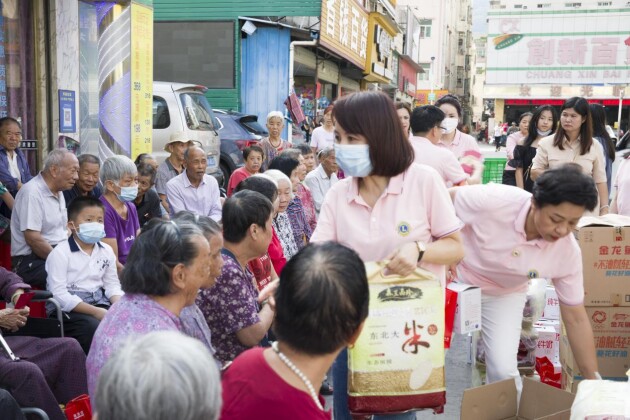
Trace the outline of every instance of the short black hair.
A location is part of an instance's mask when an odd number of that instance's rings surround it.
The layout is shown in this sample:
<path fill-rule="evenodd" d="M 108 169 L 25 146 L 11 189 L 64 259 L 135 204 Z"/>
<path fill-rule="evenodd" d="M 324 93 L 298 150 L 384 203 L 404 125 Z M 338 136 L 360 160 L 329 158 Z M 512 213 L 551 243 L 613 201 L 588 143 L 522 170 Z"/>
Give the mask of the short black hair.
<path fill-rule="evenodd" d="M 20 128 L 21 130 L 21 125 L 19 121 L 16 119 L 12 117 L 4 117 L 0 118 L 0 130 L 5 124 L 12 123 L 17 124 Z"/>
<path fill-rule="evenodd" d="M 243 149 L 243 157 L 246 161 L 251 152 L 255 152 L 260 153 L 262 158 L 264 159 L 265 155 L 264 151 L 261 146 L 256 145 L 252 145 Z"/>
<path fill-rule="evenodd" d="M 146 176 L 150 177 L 150 181 L 152 185 L 155 181 L 156 177 L 156 172 L 155 168 L 151 165 L 145 162 L 136 165 L 137 169 L 137 175 L 140 176 Z"/>
<path fill-rule="evenodd" d="M 461 104 L 459 100 L 456 96 L 449 94 L 447 94 L 439 99 L 435 102 L 435 106 L 439 107 L 444 104 L 448 104 L 452 106 L 456 109 L 459 118 L 461 119 L 462 115 L 462 108 Z"/>
<path fill-rule="evenodd" d="M 287 155 L 279 155 L 272 160 L 269 165 L 268 169 L 274 169 L 279 170 L 285 174 L 286 176 L 290 178 L 292 173 L 299 165 L 299 160 L 295 158 L 291 157 Z"/>
<path fill-rule="evenodd" d="M 583 207 L 587 210 L 592 211 L 596 208 L 598 201 L 598 192 L 593 178 L 583 173 L 579 165 L 573 163 L 569 163 L 556 168 L 547 170 L 535 181 L 532 192 L 534 201 L 537 207 L 541 208 L 547 205 L 559 205 L 566 202 Z"/>
<path fill-rule="evenodd" d="M 196 237 L 203 237 L 202 231 L 195 225 L 188 223 L 180 223 L 154 218 L 145 224 L 140 235 L 136 238 L 127 257 L 127 261 L 121 274 L 120 281 L 124 293 L 137 293 L 156 296 L 166 296 L 174 292 L 171 279 L 172 269 L 179 264 L 190 265 L 198 255 L 199 251 L 195 241 Z"/>
<path fill-rule="evenodd" d="M 301 143 L 293 147 L 299 150 L 300 150 L 301 154 L 304 156 L 311 154 L 313 154 L 313 151 L 309 145 L 305 143 Z"/>
<path fill-rule="evenodd" d="M 410 123 L 411 129 L 413 134 L 426 133 L 435 127 L 440 125 L 445 118 L 445 114 L 439 107 L 432 105 L 425 105 L 414 109 L 411 114 Z"/>
<path fill-rule="evenodd" d="M 278 196 L 278 192 L 277 187 L 274 182 L 267 178 L 262 176 L 250 176 L 239 183 L 235 188 L 234 192 L 237 192 L 247 190 L 259 192 L 273 203 Z"/>
<path fill-rule="evenodd" d="M 97 207 L 105 211 L 104 206 L 102 202 L 98 199 L 94 197 L 90 196 L 77 196 L 69 202 L 67 209 L 67 216 L 69 221 L 75 221 L 79 215 L 85 208 L 92 207 Z"/>
<path fill-rule="evenodd" d="M 281 274 L 279 286 L 275 293 L 276 311 L 273 327 L 273 331 L 279 340 L 296 350 L 311 355 L 320 355 L 329 354 L 347 345 L 349 340 L 367 317 L 369 302 L 369 287 L 364 263 L 355 251 L 338 243 L 325 242 L 309 244 L 288 261 Z"/>
<path fill-rule="evenodd" d="M 144 163 L 145 163 L 145 161 L 150 159 L 153 160 L 154 160 L 154 158 L 151 154 L 147 153 L 140 153 L 136 158 L 134 162 L 137 165 Z"/>
<path fill-rule="evenodd" d="M 248 229 L 254 224 L 265 230 L 267 222 L 272 214 L 273 206 L 270 200 L 260 193 L 255 191 L 245 190 L 236 193 L 226 199 L 223 205 L 222 212 L 223 236 L 225 241 L 232 243 L 240 243 L 246 237 Z"/>

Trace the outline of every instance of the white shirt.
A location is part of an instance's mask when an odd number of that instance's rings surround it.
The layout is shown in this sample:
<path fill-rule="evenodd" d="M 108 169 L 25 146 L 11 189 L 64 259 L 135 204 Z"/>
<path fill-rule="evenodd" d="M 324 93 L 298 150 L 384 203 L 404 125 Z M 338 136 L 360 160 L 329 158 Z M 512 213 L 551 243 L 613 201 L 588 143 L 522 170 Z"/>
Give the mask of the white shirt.
<path fill-rule="evenodd" d="M 47 258 L 45 266 L 47 274 L 47 289 L 52 292 L 55 298 L 60 304 L 63 311 L 70 312 L 83 300 L 70 292 L 86 292 L 93 293 L 102 287 L 105 291 L 105 295 L 109 300 L 113 296 L 122 296 L 123 294 L 117 272 L 115 255 L 111 247 L 105 243 L 99 242 L 94 246 L 91 255 L 87 254 L 77 243 L 72 235 L 68 240 L 57 245 Z"/>
<path fill-rule="evenodd" d="M 30 181 L 23 185 L 16 195 L 14 207 L 11 219 L 11 256 L 18 256 L 28 255 L 33 252 L 24 237 L 24 231 L 29 230 L 40 232 L 44 240 L 51 245 L 56 245 L 67 239 L 67 213 L 64 195 L 61 191 L 54 195 L 40 173 Z"/>
<path fill-rule="evenodd" d="M 315 147 L 317 151 L 319 151 L 328 147 L 332 147 L 334 143 L 334 131 L 329 132 L 322 126 L 321 126 L 314 129 L 312 134 L 310 146 Z"/>
<path fill-rule="evenodd" d="M 336 173 L 331 174 L 330 179 L 327 175 L 322 165 L 320 164 L 312 171 L 306 175 L 304 182 L 311 192 L 316 209 L 318 215 L 327 192 L 338 180 Z"/>
<path fill-rule="evenodd" d="M 14 150 L 13 155 L 13 157 L 11 157 L 9 152 L 7 152 L 7 157 L 9 165 L 9 170 L 12 176 L 13 177 L 17 179 L 18 181 L 21 180 L 21 176 L 17 160 L 17 154 Z"/>

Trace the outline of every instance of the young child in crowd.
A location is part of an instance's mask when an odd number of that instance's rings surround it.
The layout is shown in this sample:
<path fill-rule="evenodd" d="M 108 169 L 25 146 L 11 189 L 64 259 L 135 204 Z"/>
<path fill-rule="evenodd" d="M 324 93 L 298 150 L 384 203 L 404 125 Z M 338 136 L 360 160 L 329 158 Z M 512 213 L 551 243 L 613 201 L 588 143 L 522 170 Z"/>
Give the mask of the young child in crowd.
<path fill-rule="evenodd" d="M 99 199 L 81 195 L 70 202 L 68 208 L 68 227 L 72 233 L 68 240 L 55 247 L 46 260 L 47 289 L 52 292 L 65 314 L 64 323 L 65 335 L 77 339 L 87 355 L 95 331 L 110 305 L 114 303 L 123 295 L 116 268 L 116 257 L 111 247 L 100 240 L 105 237 L 104 222 L 104 205 Z"/>
<path fill-rule="evenodd" d="M 259 172 L 264 158 L 264 150 L 259 146 L 254 145 L 247 147 L 243 150 L 244 166 L 235 170 L 230 177 L 227 190 L 227 196 L 230 197 L 233 193 L 237 185 L 243 180 Z"/>

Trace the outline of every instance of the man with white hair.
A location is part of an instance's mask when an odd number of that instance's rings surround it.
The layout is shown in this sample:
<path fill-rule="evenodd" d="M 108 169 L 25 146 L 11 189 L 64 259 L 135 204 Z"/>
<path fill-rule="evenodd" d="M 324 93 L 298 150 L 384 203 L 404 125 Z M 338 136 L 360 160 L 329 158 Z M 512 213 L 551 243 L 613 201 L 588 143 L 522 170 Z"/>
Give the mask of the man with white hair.
<path fill-rule="evenodd" d="M 327 147 L 318 152 L 317 157 L 320 163 L 316 169 L 307 174 L 304 182 L 311 192 L 315 206 L 317 214 L 318 215 L 327 192 L 338 180 L 337 174 L 338 168 L 336 161 L 334 147 Z"/>
<path fill-rule="evenodd" d="M 169 204 L 167 200 L 167 190 L 166 186 L 169 181 L 183 172 L 185 168 L 184 152 L 193 144 L 193 140 L 187 137 L 186 133 L 182 132 L 175 132 L 170 136 L 169 141 L 164 145 L 164 150 L 170 153 L 170 156 L 166 159 L 158 166 L 156 175 L 155 188 L 160 198 L 162 204 L 166 211 L 170 212 Z"/>
<path fill-rule="evenodd" d="M 78 178 L 79 166 L 77 157 L 66 149 L 55 149 L 49 153 L 45 161 L 43 170 L 29 182 L 23 185 L 16 195 L 11 222 L 11 248 L 12 264 L 15 272 L 28 284 L 42 288 L 46 288 L 46 279 L 45 262 L 48 255 L 57 244 L 67 239 L 67 216 L 65 199 L 62 192 L 73 187 Z"/>

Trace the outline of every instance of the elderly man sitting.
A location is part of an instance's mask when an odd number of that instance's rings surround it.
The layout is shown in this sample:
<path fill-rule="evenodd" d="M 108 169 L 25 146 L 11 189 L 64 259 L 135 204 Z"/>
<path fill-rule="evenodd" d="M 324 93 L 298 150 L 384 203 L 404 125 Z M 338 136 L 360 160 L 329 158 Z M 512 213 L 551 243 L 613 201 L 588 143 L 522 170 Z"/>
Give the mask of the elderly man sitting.
<path fill-rule="evenodd" d="M 52 338 L 42 339 L 33 337 L 9 336 L 5 340 L 12 352 L 22 360 L 15 362 L 4 351 L 0 351 L 0 387 L 9 391 L 22 407 L 36 407 L 45 411 L 52 420 L 62 420 L 66 418 L 60 409 L 58 404 L 65 404 L 72 399 L 87 392 L 86 365 L 86 357 L 78 342 L 72 338 Z M 16 302 L 20 295 L 30 288 L 19 276 L 0 267 L 0 297 L 7 301 Z M 28 307 L 23 309 L 5 309 L 0 311 L 0 328 L 5 331 L 16 332 L 25 325 L 29 311 Z"/>
<path fill-rule="evenodd" d="M 315 170 L 312 171 L 307 174 L 304 182 L 311 192 L 318 216 L 327 191 L 338 181 L 337 175 L 338 167 L 336 161 L 334 148 L 329 147 L 319 151 L 318 156 L 320 163 Z"/>
<path fill-rule="evenodd" d="M 186 210 L 199 215 L 210 217 L 216 221 L 220 221 L 222 212 L 219 187 L 218 182 L 212 177 L 206 174 L 207 164 L 207 156 L 203 149 L 197 146 L 190 146 L 184 153 L 186 168 L 184 172 L 169 181 L 166 186 L 171 215 L 174 216 L 178 211 Z"/>
<path fill-rule="evenodd" d="M 44 168 L 40 174 L 27 183 L 18 191 L 14 205 L 11 223 L 11 246 L 12 264 L 15 272 L 27 282 L 33 286 L 45 289 L 47 276 L 45 269 L 45 262 L 48 255 L 57 244 L 67 239 L 67 223 L 66 202 L 62 191 L 72 188 L 78 178 L 79 164 L 75 155 L 64 149 L 57 149 L 50 152 L 44 163 Z"/>
<path fill-rule="evenodd" d="M 79 196 L 90 196 L 98 199 L 102 195 L 102 190 L 99 184 L 99 174 L 101 163 L 99 157 L 89 154 L 83 154 L 78 157 L 79 169 L 78 179 L 73 188 L 63 192 L 67 204 L 75 198 Z"/>

